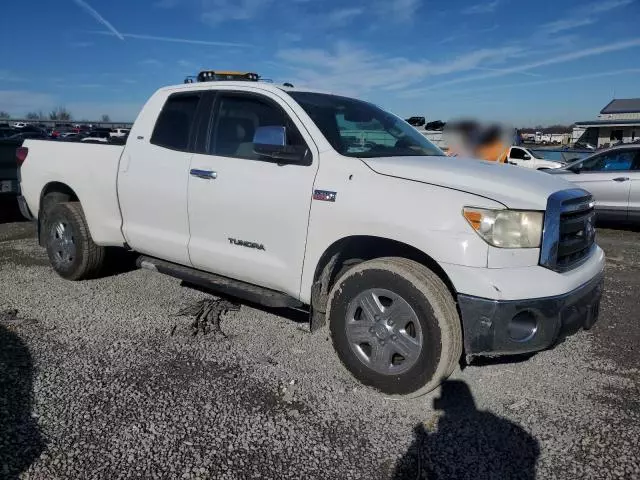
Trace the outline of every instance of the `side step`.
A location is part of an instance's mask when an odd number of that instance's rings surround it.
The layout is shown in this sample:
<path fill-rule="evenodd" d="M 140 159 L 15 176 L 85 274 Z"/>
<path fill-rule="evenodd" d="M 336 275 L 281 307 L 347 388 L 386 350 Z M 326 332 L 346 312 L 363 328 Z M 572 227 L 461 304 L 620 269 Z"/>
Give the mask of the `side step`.
<path fill-rule="evenodd" d="M 247 283 L 173 263 L 147 256 L 140 256 L 136 263 L 138 267 L 162 273 L 182 280 L 215 292 L 219 292 L 227 295 L 272 308 L 300 307 L 302 303 L 298 300 L 286 294 Z"/>

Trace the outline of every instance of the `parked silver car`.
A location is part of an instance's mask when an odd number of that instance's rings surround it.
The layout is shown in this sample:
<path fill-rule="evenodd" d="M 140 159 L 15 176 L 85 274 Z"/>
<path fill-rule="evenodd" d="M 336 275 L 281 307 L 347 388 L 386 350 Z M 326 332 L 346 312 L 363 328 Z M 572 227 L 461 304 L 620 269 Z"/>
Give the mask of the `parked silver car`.
<path fill-rule="evenodd" d="M 632 144 L 614 147 L 593 154 L 583 159 L 574 162 L 562 168 L 545 171 L 550 174 L 561 175 L 567 180 L 578 185 L 592 193 L 596 201 L 596 211 L 598 219 L 611 221 L 640 223 L 640 144 Z"/>

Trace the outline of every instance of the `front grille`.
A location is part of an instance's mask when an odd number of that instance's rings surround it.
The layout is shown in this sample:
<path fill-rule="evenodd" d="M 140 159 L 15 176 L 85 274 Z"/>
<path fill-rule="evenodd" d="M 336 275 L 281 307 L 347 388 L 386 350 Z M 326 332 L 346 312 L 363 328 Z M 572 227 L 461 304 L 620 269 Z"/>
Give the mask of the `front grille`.
<path fill-rule="evenodd" d="M 583 189 L 572 189 L 554 193 L 549 197 L 545 214 L 545 219 L 540 264 L 555 271 L 566 271 L 577 267 L 587 258 L 594 247 L 595 238 L 594 219 L 595 215 L 593 197 Z"/>

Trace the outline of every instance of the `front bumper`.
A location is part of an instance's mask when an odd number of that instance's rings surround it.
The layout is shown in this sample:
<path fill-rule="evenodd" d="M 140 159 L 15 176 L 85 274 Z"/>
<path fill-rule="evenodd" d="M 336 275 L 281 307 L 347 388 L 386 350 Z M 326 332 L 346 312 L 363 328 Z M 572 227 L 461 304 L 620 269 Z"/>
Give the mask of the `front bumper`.
<path fill-rule="evenodd" d="M 519 300 L 495 300 L 460 294 L 458 299 L 464 331 L 464 339 L 466 354 L 471 356 L 482 355 L 495 355 L 525 353 L 542 350 L 553 345 L 563 338 L 576 332 L 582 328 L 589 329 L 597 320 L 603 288 L 603 272 L 571 292 L 559 296 Z"/>

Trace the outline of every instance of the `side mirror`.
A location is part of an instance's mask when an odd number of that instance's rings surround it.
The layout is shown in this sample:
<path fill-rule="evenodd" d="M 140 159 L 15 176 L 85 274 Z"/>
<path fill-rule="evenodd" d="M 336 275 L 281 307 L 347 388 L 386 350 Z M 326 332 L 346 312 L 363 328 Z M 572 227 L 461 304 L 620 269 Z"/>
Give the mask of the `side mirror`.
<path fill-rule="evenodd" d="M 531 158 L 532 157 L 528 154 L 524 154 L 523 159 L 526 160 L 530 160 Z"/>
<path fill-rule="evenodd" d="M 293 146 L 287 145 L 287 136 L 286 127 L 282 126 L 265 126 L 258 127 L 254 135 L 253 142 L 253 149 L 255 154 L 283 163 L 301 163 L 305 160 L 307 151 L 306 147 L 300 146 Z"/>
<path fill-rule="evenodd" d="M 568 168 L 568 170 L 572 172 L 577 174 L 581 172 L 582 166 L 581 164 L 577 164 Z"/>

